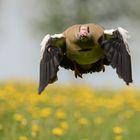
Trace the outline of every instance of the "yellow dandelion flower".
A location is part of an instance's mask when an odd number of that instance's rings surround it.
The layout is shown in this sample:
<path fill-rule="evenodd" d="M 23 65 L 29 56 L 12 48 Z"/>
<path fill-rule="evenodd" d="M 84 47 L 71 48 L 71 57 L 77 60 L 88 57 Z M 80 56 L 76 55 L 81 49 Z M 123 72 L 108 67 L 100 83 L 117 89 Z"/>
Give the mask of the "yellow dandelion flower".
<path fill-rule="evenodd" d="M 31 129 L 32 132 L 39 132 L 40 130 L 39 125 L 37 124 L 32 124 Z"/>
<path fill-rule="evenodd" d="M 121 134 L 123 132 L 123 128 L 119 127 L 114 127 L 113 131 L 114 131 L 115 134 Z"/>
<path fill-rule="evenodd" d="M 35 103 L 33 106 L 29 107 L 29 111 L 34 119 L 38 118 L 38 117 L 40 113 L 40 109 L 39 108 L 35 106 Z"/>
<path fill-rule="evenodd" d="M 56 117 L 59 119 L 65 119 L 66 117 L 66 113 L 62 110 L 57 110 L 56 113 Z"/>
<path fill-rule="evenodd" d="M 28 140 L 27 136 L 21 136 L 20 135 L 19 140 Z"/>
<path fill-rule="evenodd" d="M 96 117 L 94 121 L 95 124 L 102 124 L 103 122 L 103 118 L 101 117 Z"/>
<path fill-rule="evenodd" d="M 23 127 L 27 125 L 27 121 L 22 114 L 14 114 L 13 119 L 21 124 L 22 128 Z"/>
<path fill-rule="evenodd" d="M 34 123 L 33 125 L 32 123 L 31 130 L 31 135 L 34 137 L 36 137 L 40 131 L 39 125 Z"/>
<path fill-rule="evenodd" d="M 51 115 L 52 111 L 52 109 L 48 107 L 49 108 L 45 108 L 41 110 L 40 115 L 41 117 L 46 118 Z"/>
<path fill-rule="evenodd" d="M 116 136 L 115 136 L 114 140 L 122 140 L 122 136 L 118 135 Z"/>
<path fill-rule="evenodd" d="M 66 129 L 70 128 L 69 127 L 69 124 L 65 121 L 64 121 L 60 123 L 61 128 Z"/>
<path fill-rule="evenodd" d="M 58 136 L 62 136 L 64 134 L 64 130 L 62 128 L 58 127 L 56 129 L 55 127 L 52 131 L 53 135 Z"/>
<path fill-rule="evenodd" d="M 22 122 L 22 121 L 24 118 L 22 114 L 17 114 L 19 113 L 15 114 L 14 113 L 13 119 L 18 122 Z"/>
<path fill-rule="evenodd" d="M 89 123 L 88 119 L 84 118 L 80 118 L 78 121 L 80 125 L 87 125 Z"/>

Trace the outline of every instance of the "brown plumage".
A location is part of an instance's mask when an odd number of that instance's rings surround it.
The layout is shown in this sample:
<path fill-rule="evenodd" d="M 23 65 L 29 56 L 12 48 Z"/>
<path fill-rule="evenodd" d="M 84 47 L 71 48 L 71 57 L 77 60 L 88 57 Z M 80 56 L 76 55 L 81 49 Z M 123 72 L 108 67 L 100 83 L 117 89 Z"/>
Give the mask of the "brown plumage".
<path fill-rule="evenodd" d="M 41 47 L 42 52 L 40 66 L 40 78 L 39 93 L 41 93 L 48 84 L 57 81 L 57 72 L 59 66 L 64 67 L 66 69 L 71 69 L 74 73 L 75 77 L 81 77 L 82 79 L 82 74 L 102 71 L 106 71 L 104 65 L 110 65 L 114 68 L 116 68 L 116 71 L 119 77 L 121 78 L 128 84 L 132 82 L 131 61 L 130 53 L 128 48 L 127 39 L 127 31 L 120 27 L 116 29 L 106 30 L 99 25 L 95 24 L 78 24 L 70 27 L 66 29 L 63 33 L 59 34 L 51 35 L 47 34 L 44 38 L 41 44 L 42 48 Z"/>

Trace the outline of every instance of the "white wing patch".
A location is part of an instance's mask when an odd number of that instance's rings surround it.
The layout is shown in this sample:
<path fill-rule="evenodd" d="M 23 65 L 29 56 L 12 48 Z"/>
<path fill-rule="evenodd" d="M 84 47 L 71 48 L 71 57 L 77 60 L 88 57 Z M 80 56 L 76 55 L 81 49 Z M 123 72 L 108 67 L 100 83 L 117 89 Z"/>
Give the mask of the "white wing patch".
<path fill-rule="evenodd" d="M 108 29 L 104 30 L 104 34 L 111 35 L 113 35 L 113 32 L 117 30 L 118 30 L 121 35 L 126 47 L 128 53 L 130 54 L 130 51 L 128 45 L 128 40 L 130 37 L 129 33 L 128 32 L 128 31 L 121 27 L 116 28 L 118 29 Z"/>
<path fill-rule="evenodd" d="M 45 50 L 46 45 L 51 36 L 52 35 L 48 34 L 42 39 L 41 45 L 40 43 L 41 47 L 41 60 L 43 58 L 43 54 Z"/>
<path fill-rule="evenodd" d="M 119 27 L 117 28 L 120 33 L 122 36 L 124 40 L 126 40 L 130 38 L 129 32 L 121 27 Z"/>
<path fill-rule="evenodd" d="M 121 34 L 126 47 L 128 53 L 130 54 L 130 51 L 128 45 L 128 40 L 130 37 L 130 36 L 129 32 L 121 27 L 118 27 L 117 29 L 120 33 Z"/>
<path fill-rule="evenodd" d="M 65 36 L 62 34 L 55 34 L 50 37 L 54 38 L 63 38 Z"/>
<path fill-rule="evenodd" d="M 65 36 L 62 34 L 55 34 L 53 35 L 47 34 L 42 40 L 40 44 L 41 46 L 41 60 L 43 58 L 43 54 L 46 48 L 46 45 L 51 37 L 53 39 L 57 38 L 55 39 L 62 38 Z"/>
<path fill-rule="evenodd" d="M 106 29 L 105 31 L 104 29 L 104 34 L 113 35 L 113 31 L 114 33 L 115 29 Z"/>

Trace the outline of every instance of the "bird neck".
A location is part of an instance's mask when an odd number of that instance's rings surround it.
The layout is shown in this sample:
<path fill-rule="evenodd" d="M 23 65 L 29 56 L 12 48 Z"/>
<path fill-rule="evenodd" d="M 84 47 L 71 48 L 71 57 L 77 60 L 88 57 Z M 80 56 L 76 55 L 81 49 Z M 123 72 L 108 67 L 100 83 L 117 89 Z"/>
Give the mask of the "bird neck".
<path fill-rule="evenodd" d="M 81 47 L 85 46 L 84 47 L 86 46 L 89 47 L 90 46 L 94 46 L 94 44 L 95 44 L 93 39 L 91 37 L 84 40 L 82 40 L 79 38 L 77 39 L 75 43 L 79 46 Z"/>

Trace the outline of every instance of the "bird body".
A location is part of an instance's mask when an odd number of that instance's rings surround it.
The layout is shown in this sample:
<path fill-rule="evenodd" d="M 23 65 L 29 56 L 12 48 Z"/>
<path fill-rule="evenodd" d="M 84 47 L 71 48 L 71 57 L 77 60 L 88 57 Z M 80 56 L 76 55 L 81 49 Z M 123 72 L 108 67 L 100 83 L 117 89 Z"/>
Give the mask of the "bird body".
<path fill-rule="evenodd" d="M 86 24 L 83 26 L 88 26 L 89 28 L 90 33 L 91 37 L 87 40 L 85 41 L 79 39 L 81 38 L 78 38 L 78 33 L 81 25 L 75 25 L 71 27 L 70 27 L 63 33 L 66 38 L 66 42 L 67 50 L 66 54 L 68 58 L 74 60 L 72 61 L 76 61 L 78 64 L 82 64 L 82 65 L 86 64 L 90 64 L 94 63 L 100 59 L 100 58 L 104 56 L 104 54 L 97 41 L 99 37 L 101 37 L 103 34 L 103 29 L 101 27 L 94 24 Z M 95 33 L 98 36 L 94 36 Z M 94 29 L 94 34 L 93 31 L 93 27 Z"/>
<path fill-rule="evenodd" d="M 58 67 L 60 66 L 66 69 L 71 69 L 74 73 L 76 78 L 81 77 L 82 79 L 82 74 L 102 71 L 106 71 L 104 65 L 110 65 L 114 68 L 116 68 L 116 71 L 119 77 L 121 78 L 128 84 L 132 82 L 131 59 L 127 41 L 127 31 L 120 27 L 116 29 L 105 30 L 104 28 L 99 25 L 90 23 L 91 24 L 80 24 L 74 25 L 68 28 L 63 32 L 59 34 L 50 35 L 48 34 L 45 36 L 41 44 L 41 50 L 40 73 L 40 78 L 39 93 L 41 93 L 47 85 L 56 81 L 57 77 Z"/>
<path fill-rule="evenodd" d="M 90 50 L 84 51 L 73 50 L 69 48 L 66 50 L 68 50 L 66 54 L 67 57 L 73 61 L 77 62 L 79 64 L 83 64 L 81 65 L 87 64 L 91 64 L 96 62 L 100 59 L 103 58 L 104 54 L 102 50 L 99 46 L 91 46 L 92 48 Z"/>

